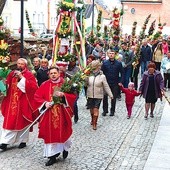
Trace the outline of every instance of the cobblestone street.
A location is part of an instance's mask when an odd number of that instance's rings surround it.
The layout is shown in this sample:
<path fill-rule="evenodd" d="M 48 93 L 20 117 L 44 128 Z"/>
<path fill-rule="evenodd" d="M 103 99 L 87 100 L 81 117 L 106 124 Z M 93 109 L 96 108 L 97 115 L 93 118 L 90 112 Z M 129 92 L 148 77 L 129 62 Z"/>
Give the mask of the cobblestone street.
<path fill-rule="evenodd" d="M 77 124 L 73 124 L 72 146 L 67 159 L 63 161 L 61 154 L 56 162 L 53 166 L 47 167 L 45 166 L 46 158 L 43 158 L 43 141 L 37 138 L 37 125 L 34 126 L 34 132 L 30 134 L 30 140 L 26 148 L 22 149 L 23 150 L 17 148 L 18 145 L 10 146 L 6 152 L 0 152 L 0 162 L 1 160 L 0 169 L 3 170 L 42 170 L 46 169 L 69 170 L 135 170 L 143 170 L 145 164 L 148 157 L 161 119 L 163 109 L 165 102 L 165 98 L 161 103 L 160 99 L 156 104 L 155 113 L 154 112 L 155 117 L 147 120 L 144 119 L 144 99 L 137 97 L 133 109 L 133 113 L 131 119 L 127 119 L 126 110 L 124 100 L 124 94 L 122 94 L 122 100 L 117 102 L 117 108 L 114 118 L 108 115 L 105 117 L 101 116 L 102 110 L 100 107 L 100 116 L 98 122 L 98 128 L 95 132 L 90 125 L 90 113 L 85 107 L 86 99 L 82 94 L 78 100 L 79 112 L 79 120 Z M 0 125 L 2 128 L 2 114 L 0 117 Z"/>

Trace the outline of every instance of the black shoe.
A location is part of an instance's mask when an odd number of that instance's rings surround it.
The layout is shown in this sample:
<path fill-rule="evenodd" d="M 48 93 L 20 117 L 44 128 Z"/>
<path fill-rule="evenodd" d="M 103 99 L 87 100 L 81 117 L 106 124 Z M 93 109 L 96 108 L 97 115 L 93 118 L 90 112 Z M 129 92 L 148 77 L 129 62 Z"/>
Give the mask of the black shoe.
<path fill-rule="evenodd" d="M 77 123 L 78 122 L 78 118 L 74 117 L 74 123 Z"/>
<path fill-rule="evenodd" d="M 21 149 L 25 147 L 26 147 L 26 143 L 19 143 L 21 144 L 17 147 Z"/>
<path fill-rule="evenodd" d="M 1 149 L 4 151 L 8 150 L 7 149 L 7 144 L 1 144 L 0 146 L 0 150 Z"/>
<path fill-rule="evenodd" d="M 59 157 L 60 153 L 56 153 L 58 154 L 54 155 L 56 158 Z"/>
<path fill-rule="evenodd" d="M 66 159 L 68 155 L 68 151 L 65 151 L 64 149 L 63 154 L 63 159 Z"/>
<path fill-rule="evenodd" d="M 130 116 L 127 116 L 127 119 L 130 119 Z"/>
<path fill-rule="evenodd" d="M 44 165 L 46 166 L 50 166 L 54 164 L 55 162 L 56 164 L 56 158 L 57 157 L 53 156 L 51 157 L 50 157 L 49 161 Z"/>
<path fill-rule="evenodd" d="M 102 116 L 106 116 L 106 112 L 104 112 L 103 111 Z"/>
<path fill-rule="evenodd" d="M 109 116 L 114 116 L 114 113 L 111 112 Z"/>
<path fill-rule="evenodd" d="M 148 116 L 146 114 L 144 117 L 146 121 L 148 117 Z"/>
<path fill-rule="evenodd" d="M 119 96 L 117 97 L 118 101 L 121 101 L 121 96 Z"/>
<path fill-rule="evenodd" d="M 154 115 L 152 114 L 149 115 L 151 116 L 149 117 L 154 118 Z"/>

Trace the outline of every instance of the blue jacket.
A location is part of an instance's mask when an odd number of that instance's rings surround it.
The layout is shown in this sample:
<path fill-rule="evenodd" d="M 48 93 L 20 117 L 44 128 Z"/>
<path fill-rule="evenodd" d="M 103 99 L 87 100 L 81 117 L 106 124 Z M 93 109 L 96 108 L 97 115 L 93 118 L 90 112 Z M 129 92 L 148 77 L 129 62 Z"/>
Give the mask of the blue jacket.
<path fill-rule="evenodd" d="M 108 59 L 109 60 L 105 60 L 102 65 L 102 68 L 101 68 L 103 72 L 106 77 L 107 81 L 110 86 L 114 86 L 121 82 L 122 84 L 123 80 L 123 68 L 121 62 L 117 61 L 118 60 L 111 61 Z"/>
<path fill-rule="evenodd" d="M 151 61 L 152 59 L 152 52 L 151 47 L 147 45 L 146 47 L 144 46 L 141 47 L 141 51 L 140 62 L 142 62 Z"/>

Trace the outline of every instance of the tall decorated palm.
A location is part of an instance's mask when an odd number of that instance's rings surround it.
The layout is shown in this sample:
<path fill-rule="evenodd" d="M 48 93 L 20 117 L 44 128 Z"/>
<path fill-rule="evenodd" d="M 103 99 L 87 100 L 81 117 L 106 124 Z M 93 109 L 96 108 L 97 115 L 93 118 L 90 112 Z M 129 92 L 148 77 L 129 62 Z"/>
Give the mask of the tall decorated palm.
<path fill-rule="evenodd" d="M 120 37 L 120 32 L 121 30 L 120 25 L 120 21 L 121 17 L 123 14 L 123 10 L 119 10 L 119 9 L 115 7 L 112 12 L 113 12 L 112 19 L 111 23 L 110 21 L 111 26 L 110 33 L 114 41 L 118 42 L 120 38 L 119 35 Z"/>
<path fill-rule="evenodd" d="M 77 19 L 76 13 L 78 8 L 77 6 L 78 2 L 77 0 L 63 0 L 58 4 L 57 15 L 57 22 L 53 40 L 53 64 L 58 63 L 66 65 L 69 60 L 74 56 L 72 55 L 77 55 L 78 57 L 79 62 L 82 67 L 85 67 L 86 63 L 85 52 L 85 41 L 84 34 L 82 28 L 84 29 L 84 27 L 80 27 L 80 25 Z M 77 47 L 75 41 L 78 40 L 74 38 L 78 36 L 79 37 L 80 45 L 80 51 Z M 80 23 L 83 24 L 83 23 L 84 22 Z"/>
<path fill-rule="evenodd" d="M 134 58 L 134 62 L 132 63 L 133 67 L 132 76 L 133 78 L 133 75 L 137 66 L 138 66 L 140 57 L 140 53 L 142 42 L 143 39 L 146 38 L 145 32 L 149 21 L 151 16 L 151 15 L 152 14 L 148 15 L 144 22 L 143 27 L 142 25 L 142 29 L 139 36 L 138 43 L 136 49 L 136 53 Z"/>
<path fill-rule="evenodd" d="M 8 67 L 10 60 L 9 47 L 7 42 L 7 38 L 8 34 L 6 27 L 3 26 L 4 22 L 1 16 L 0 17 L 0 92 L 4 94 L 5 96 L 6 94 L 6 85 L 5 87 L 4 82 L 6 78 L 10 71 L 10 69 Z"/>
<path fill-rule="evenodd" d="M 82 86 L 84 82 L 84 78 L 90 74 L 91 70 L 90 66 L 86 68 L 85 46 L 84 28 L 83 17 L 81 13 L 80 16 L 78 12 L 84 9 L 78 9 L 78 3 L 78 2 L 82 4 L 82 5 L 79 5 L 83 7 L 84 4 L 76 0 L 63 0 L 58 4 L 57 15 L 57 22 L 56 27 L 54 32 L 53 43 L 53 65 L 55 65 L 65 67 L 67 66 L 69 61 L 71 61 L 73 57 L 77 57 L 78 59 L 81 70 L 74 75 L 71 79 L 65 79 L 65 83 L 62 86 L 60 90 L 64 92 L 70 93 L 76 91 L 80 91 Z M 60 102 L 60 98 L 55 98 L 53 99 L 55 103 Z M 79 47 L 78 45 L 77 41 L 78 43 L 79 41 Z M 79 17 L 77 14 L 78 13 Z"/>

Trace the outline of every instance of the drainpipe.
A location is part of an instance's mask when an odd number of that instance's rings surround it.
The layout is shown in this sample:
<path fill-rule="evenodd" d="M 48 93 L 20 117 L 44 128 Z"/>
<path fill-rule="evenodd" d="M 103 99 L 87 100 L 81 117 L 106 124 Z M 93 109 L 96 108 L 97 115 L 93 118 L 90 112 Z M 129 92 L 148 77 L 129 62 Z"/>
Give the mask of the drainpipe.
<path fill-rule="evenodd" d="M 48 0 L 48 8 L 47 6 L 48 10 L 47 8 L 48 12 L 47 25 L 47 33 L 49 33 L 50 29 L 50 1 L 52 0 Z"/>
<path fill-rule="evenodd" d="M 20 53 L 20 57 L 23 58 L 24 48 L 24 0 L 21 0 L 21 32 L 20 36 L 21 42 Z"/>

